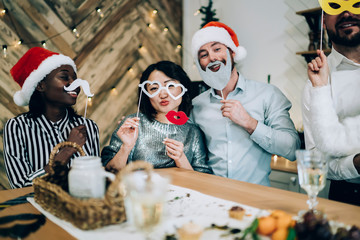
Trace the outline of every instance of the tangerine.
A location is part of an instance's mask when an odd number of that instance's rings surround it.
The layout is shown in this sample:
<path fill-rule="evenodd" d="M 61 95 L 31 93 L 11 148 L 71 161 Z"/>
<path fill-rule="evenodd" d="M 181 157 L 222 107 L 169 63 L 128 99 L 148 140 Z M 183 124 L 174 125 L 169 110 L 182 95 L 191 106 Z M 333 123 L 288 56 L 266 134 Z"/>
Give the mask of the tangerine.
<path fill-rule="evenodd" d="M 288 231 L 287 228 L 279 228 L 272 234 L 271 239 L 274 240 L 286 240 L 288 235 Z"/>
<path fill-rule="evenodd" d="M 278 216 L 280 217 L 276 218 L 276 227 L 279 228 L 287 228 L 291 225 L 292 221 L 292 219 L 291 215 L 287 214 L 286 215 Z"/>
<path fill-rule="evenodd" d="M 260 217 L 258 220 L 258 225 L 257 232 L 260 234 L 265 235 L 269 235 L 275 231 L 276 227 L 276 222 L 275 218 L 274 218 L 270 216 L 265 216 L 267 217 Z"/>

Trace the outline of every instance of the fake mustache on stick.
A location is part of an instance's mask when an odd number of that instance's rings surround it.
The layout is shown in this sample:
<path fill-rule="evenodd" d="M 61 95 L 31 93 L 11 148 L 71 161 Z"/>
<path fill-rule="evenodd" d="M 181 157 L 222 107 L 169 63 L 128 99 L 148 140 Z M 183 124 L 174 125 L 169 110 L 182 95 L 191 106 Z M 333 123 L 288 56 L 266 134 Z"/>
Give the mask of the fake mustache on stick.
<path fill-rule="evenodd" d="M 72 91 L 81 86 L 82 89 L 87 96 L 88 97 L 92 97 L 95 95 L 90 92 L 90 88 L 89 83 L 85 80 L 79 79 L 79 78 L 75 80 L 70 86 L 66 87 L 64 85 L 64 89 L 67 91 Z"/>
<path fill-rule="evenodd" d="M 82 89 L 87 96 L 89 99 L 89 97 L 93 97 L 95 95 L 90 92 L 90 88 L 89 83 L 85 80 L 80 79 L 76 79 L 70 86 L 66 87 L 64 86 L 65 91 L 74 91 L 76 89 L 81 86 L 82 88 Z M 88 101 L 86 98 L 86 102 L 84 114 L 84 118 L 86 118 L 87 105 Z"/>

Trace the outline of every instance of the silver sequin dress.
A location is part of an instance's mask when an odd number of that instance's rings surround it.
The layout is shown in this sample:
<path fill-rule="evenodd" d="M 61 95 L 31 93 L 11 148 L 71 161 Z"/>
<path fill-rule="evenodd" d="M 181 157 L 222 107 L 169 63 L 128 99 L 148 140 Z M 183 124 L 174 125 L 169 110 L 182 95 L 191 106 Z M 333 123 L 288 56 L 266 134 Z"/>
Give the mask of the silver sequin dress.
<path fill-rule="evenodd" d="M 139 160 L 144 160 L 153 164 L 154 168 L 159 168 L 176 167 L 175 161 L 165 154 L 165 144 L 163 144 L 163 140 L 167 137 L 178 141 L 184 143 L 184 153 L 195 171 L 198 171 L 213 174 L 211 167 L 207 163 L 208 160 L 206 147 L 204 143 L 204 136 L 200 129 L 194 124 L 187 122 L 186 124 L 182 125 L 167 124 L 156 121 L 157 120 L 151 121 L 143 114 L 139 113 L 140 122 L 139 123 L 139 135 L 135 145 L 128 157 L 128 162 Z M 127 118 L 131 118 L 137 115 L 133 114 L 126 117 L 118 126 L 113 133 L 110 142 L 109 146 L 104 147 L 101 154 L 102 162 L 104 166 L 113 158 L 120 149 L 122 142 L 117 135 L 118 130 Z"/>

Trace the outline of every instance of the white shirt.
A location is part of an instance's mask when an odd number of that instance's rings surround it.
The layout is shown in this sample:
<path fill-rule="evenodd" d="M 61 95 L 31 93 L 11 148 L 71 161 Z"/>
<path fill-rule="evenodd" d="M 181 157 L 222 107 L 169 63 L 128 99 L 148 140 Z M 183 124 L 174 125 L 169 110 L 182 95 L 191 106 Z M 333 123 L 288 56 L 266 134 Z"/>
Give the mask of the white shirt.
<path fill-rule="evenodd" d="M 332 49 L 332 53 L 328 56 L 328 60 L 330 72 L 330 91 L 332 102 L 328 102 L 332 108 L 334 108 L 338 117 L 338 121 L 342 122 L 346 118 L 353 117 L 360 114 L 360 100 L 359 96 L 360 84 L 360 65 L 346 58 L 334 49 Z M 310 115 L 316 111 L 311 111 L 311 107 L 314 107 L 313 103 L 319 99 L 314 98 L 314 89 L 310 81 L 308 81 L 304 88 L 302 109 L 306 148 L 309 149 L 318 148 L 323 151 L 327 151 L 319 145 L 321 143 L 313 136 L 320 133 L 314 133 L 314 116 Z M 358 153 L 360 153 L 360 147 L 359 145 L 358 152 L 341 157 L 336 157 L 342 154 L 339 153 L 334 154 L 329 161 L 329 167 L 328 178 L 336 180 L 351 179 L 351 182 L 360 182 L 359 179 L 353 179 L 355 178 L 359 178 L 360 176 L 354 166 L 353 161 L 354 156 Z M 324 123 L 329 120 L 323 118 Z M 338 139 L 339 142 L 345 140 Z"/>

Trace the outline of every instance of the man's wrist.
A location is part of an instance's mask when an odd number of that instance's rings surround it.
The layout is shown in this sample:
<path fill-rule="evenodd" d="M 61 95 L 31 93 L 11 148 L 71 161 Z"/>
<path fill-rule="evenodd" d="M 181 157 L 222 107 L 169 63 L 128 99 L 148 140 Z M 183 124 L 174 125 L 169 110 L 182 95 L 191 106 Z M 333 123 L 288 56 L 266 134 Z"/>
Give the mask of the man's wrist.
<path fill-rule="evenodd" d="M 255 130 L 257 126 L 258 122 L 256 119 L 253 118 L 252 117 L 249 125 L 246 129 L 249 134 L 251 135 Z"/>

